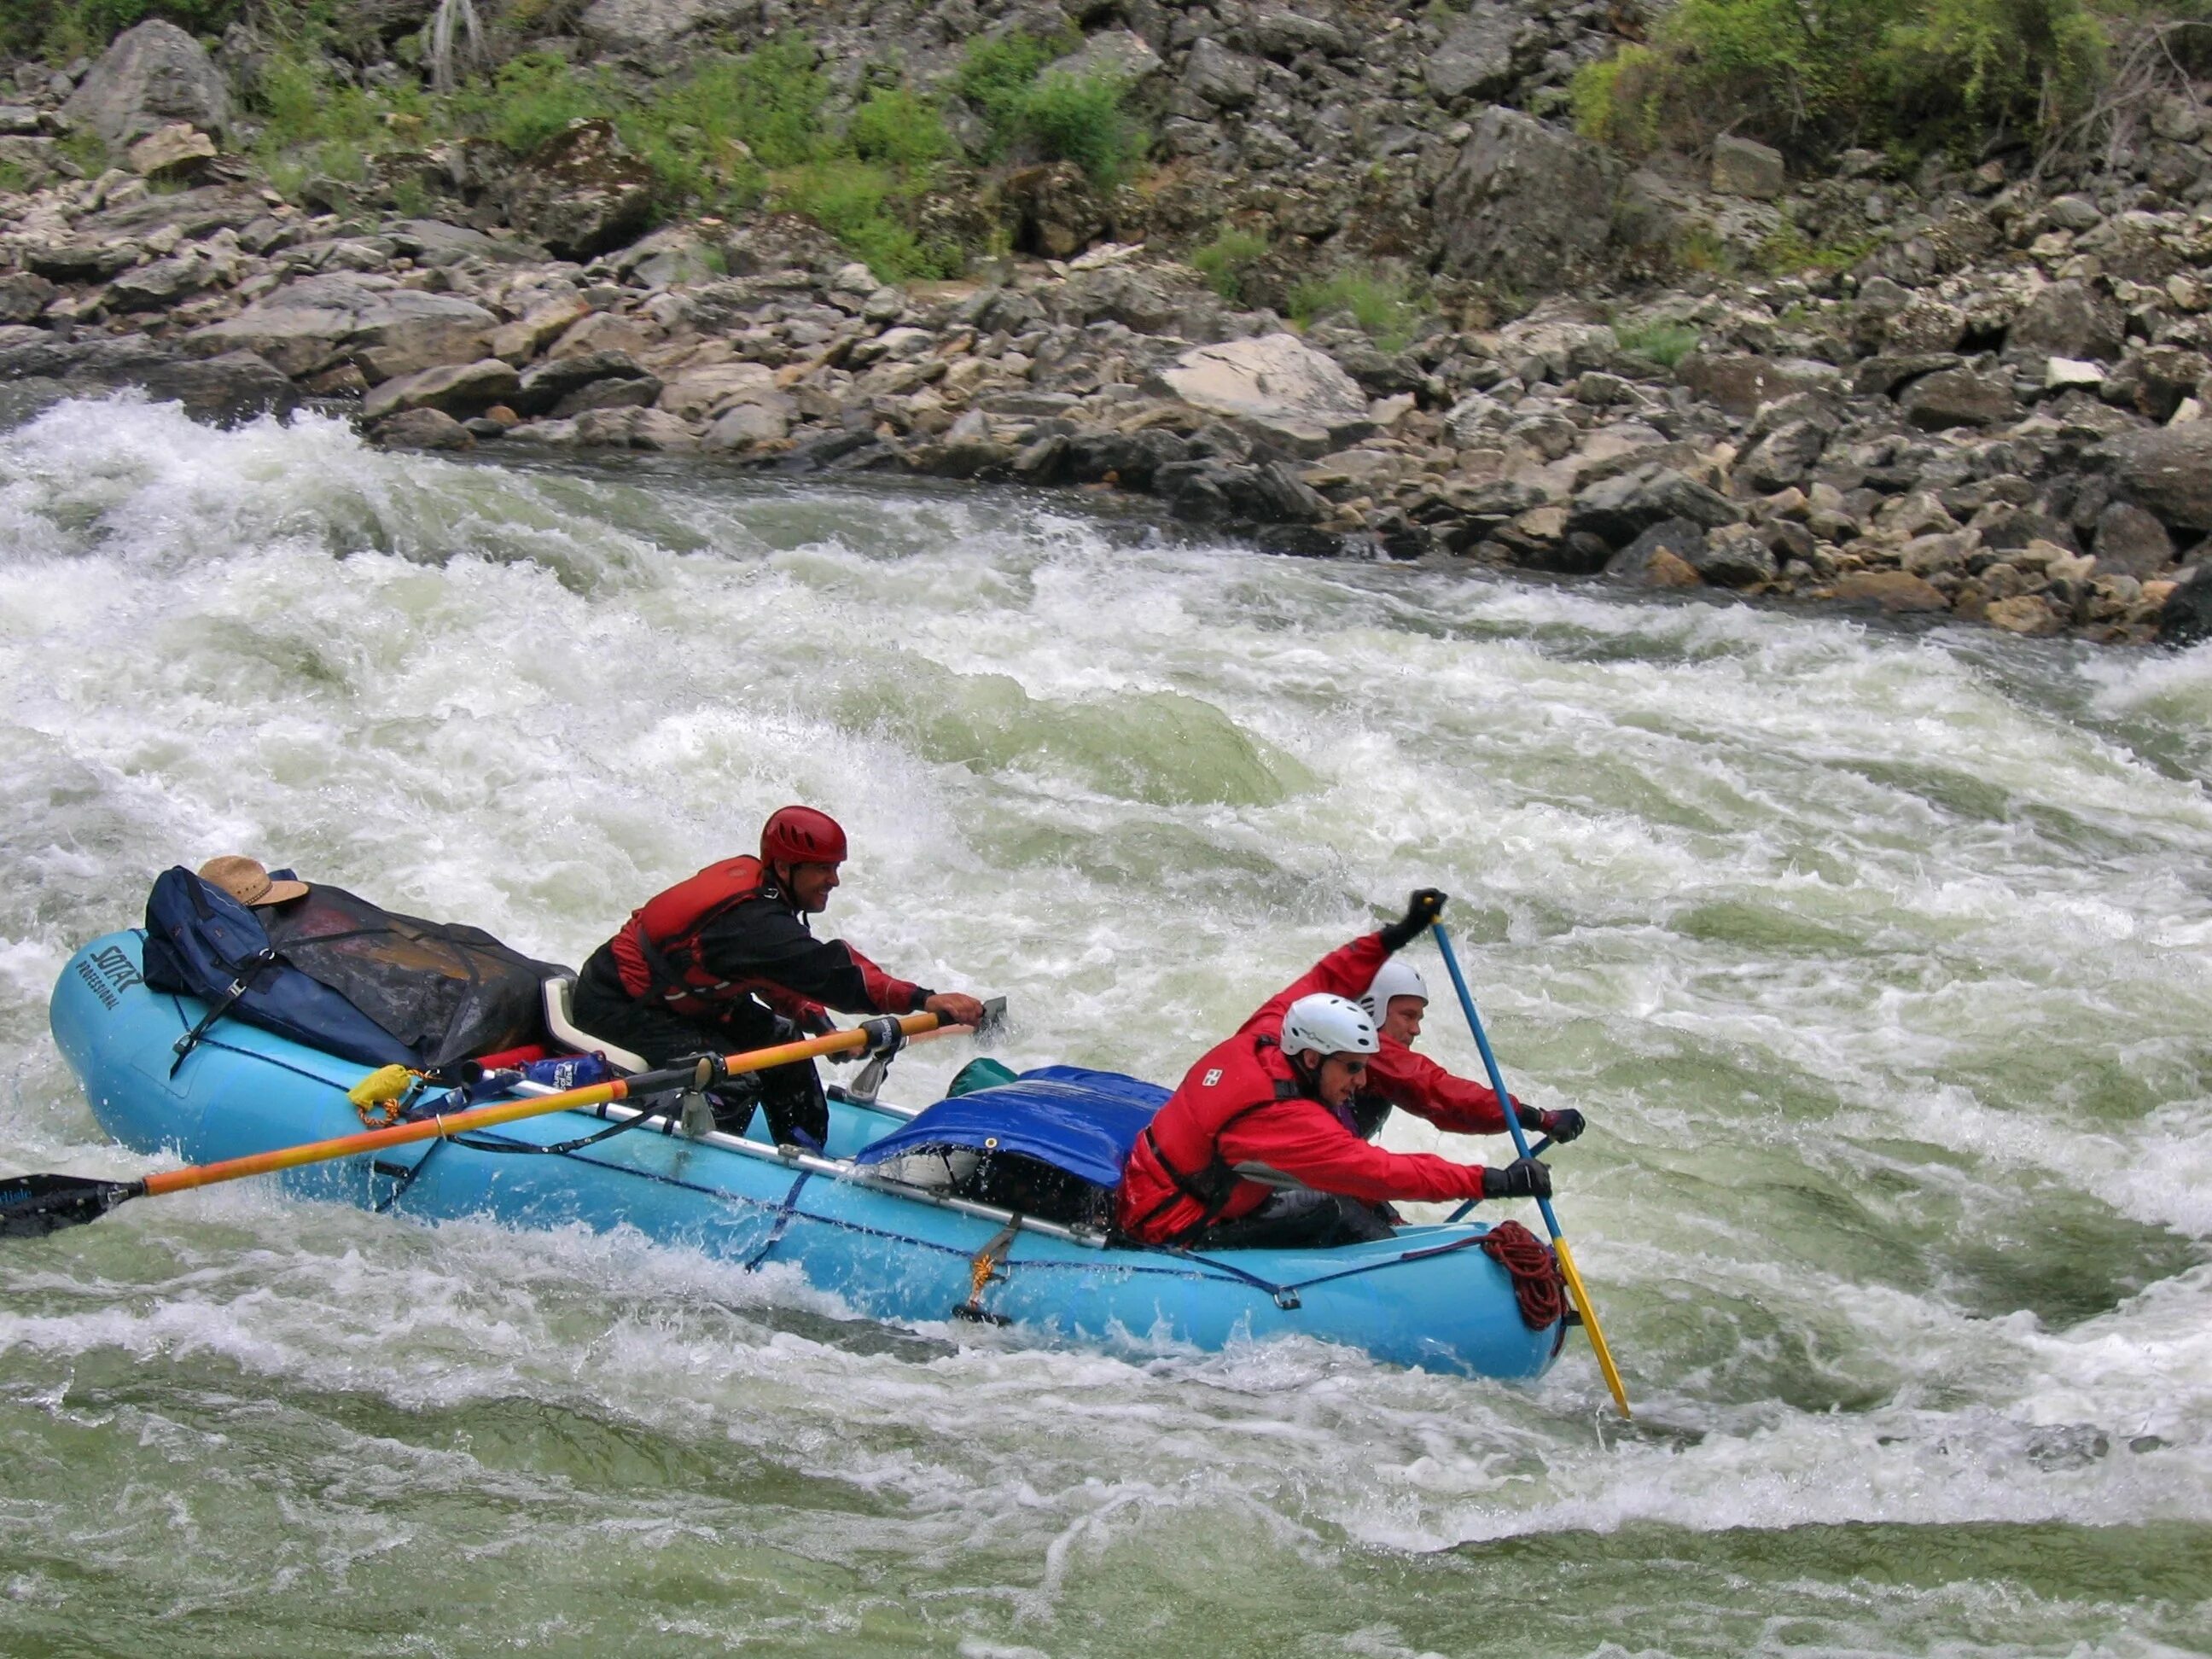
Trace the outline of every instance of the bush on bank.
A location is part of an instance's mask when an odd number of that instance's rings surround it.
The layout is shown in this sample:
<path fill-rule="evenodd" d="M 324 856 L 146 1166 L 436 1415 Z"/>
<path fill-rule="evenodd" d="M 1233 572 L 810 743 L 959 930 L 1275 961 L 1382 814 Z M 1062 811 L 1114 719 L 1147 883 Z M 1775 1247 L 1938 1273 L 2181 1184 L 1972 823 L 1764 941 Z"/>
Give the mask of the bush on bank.
<path fill-rule="evenodd" d="M 2106 76 L 2109 20 L 2084 0 L 1684 0 L 1655 27 L 1650 42 L 1583 69 L 1572 87 L 1577 121 L 1585 134 L 1631 153 L 1699 147 L 1723 130 L 1760 139 L 1805 161 L 1855 144 L 1920 154 L 1941 149 L 1978 153 L 2016 143 L 2050 144 L 2089 110 Z"/>

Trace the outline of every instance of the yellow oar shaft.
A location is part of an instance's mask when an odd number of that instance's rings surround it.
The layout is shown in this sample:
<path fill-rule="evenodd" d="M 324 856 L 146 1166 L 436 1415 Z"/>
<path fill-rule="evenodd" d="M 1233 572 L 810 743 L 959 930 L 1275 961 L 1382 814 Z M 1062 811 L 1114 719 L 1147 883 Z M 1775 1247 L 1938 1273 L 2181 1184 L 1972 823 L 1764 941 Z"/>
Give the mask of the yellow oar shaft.
<path fill-rule="evenodd" d="M 1602 1372 L 1622 1416 L 1626 1419 L 1632 1415 L 1621 1379 L 1564 1235 L 1553 1234 L 1553 1250 Z"/>
<path fill-rule="evenodd" d="M 673 1068 L 544 1096 L 530 1097 L 374 1130 L 149 1176 L 143 1183 L 146 1194 L 165 1194 L 371 1152 L 389 1147 L 443 1138 L 562 1110 L 586 1108 L 629 1097 L 641 1084 L 647 1093 L 680 1085 L 690 1078 L 688 1068 Z M 866 1045 L 867 1032 L 857 1028 L 818 1037 L 726 1056 L 722 1066 L 730 1073 L 753 1072 Z M 936 1029 L 939 1016 L 924 1013 L 902 1016 L 898 1024 L 910 1036 Z"/>

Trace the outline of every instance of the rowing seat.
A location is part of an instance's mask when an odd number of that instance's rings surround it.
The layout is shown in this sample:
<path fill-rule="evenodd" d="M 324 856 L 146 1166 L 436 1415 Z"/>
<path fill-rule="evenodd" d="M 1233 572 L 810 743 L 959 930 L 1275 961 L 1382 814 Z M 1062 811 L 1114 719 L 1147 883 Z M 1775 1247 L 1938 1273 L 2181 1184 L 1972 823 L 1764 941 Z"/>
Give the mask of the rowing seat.
<path fill-rule="evenodd" d="M 574 980 L 568 976 L 556 976 L 543 981 L 544 1018 L 548 1031 L 558 1042 L 580 1053 L 598 1053 L 611 1064 L 629 1073 L 641 1073 L 651 1069 L 642 1057 L 578 1028 L 574 1022 L 572 1000 Z"/>

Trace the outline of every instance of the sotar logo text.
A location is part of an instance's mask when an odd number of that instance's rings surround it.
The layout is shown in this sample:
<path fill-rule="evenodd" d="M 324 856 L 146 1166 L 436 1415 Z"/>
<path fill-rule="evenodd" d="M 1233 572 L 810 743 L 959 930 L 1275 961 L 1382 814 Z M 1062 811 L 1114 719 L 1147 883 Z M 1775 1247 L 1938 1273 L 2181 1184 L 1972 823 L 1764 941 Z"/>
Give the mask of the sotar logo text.
<path fill-rule="evenodd" d="M 1202 1080 L 1202 1085 L 1210 1087 L 1218 1085 L 1223 1074 L 1222 1068 L 1211 1068 L 1205 1075 Z"/>

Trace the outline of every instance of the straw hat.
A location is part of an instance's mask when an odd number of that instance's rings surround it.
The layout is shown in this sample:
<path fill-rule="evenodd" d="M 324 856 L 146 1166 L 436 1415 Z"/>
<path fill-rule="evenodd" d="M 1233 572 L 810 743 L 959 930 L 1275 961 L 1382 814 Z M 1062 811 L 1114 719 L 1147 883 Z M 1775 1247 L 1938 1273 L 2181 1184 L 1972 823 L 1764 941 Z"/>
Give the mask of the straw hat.
<path fill-rule="evenodd" d="M 272 880 L 264 866 L 256 860 L 240 855 L 222 855 L 210 860 L 197 872 L 199 877 L 249 907 L 280 904 L 306 896 L 310 890 L 308 884 L 296 880 Z"/>

